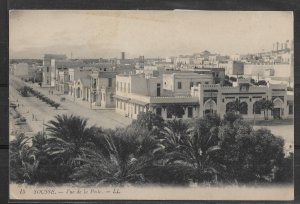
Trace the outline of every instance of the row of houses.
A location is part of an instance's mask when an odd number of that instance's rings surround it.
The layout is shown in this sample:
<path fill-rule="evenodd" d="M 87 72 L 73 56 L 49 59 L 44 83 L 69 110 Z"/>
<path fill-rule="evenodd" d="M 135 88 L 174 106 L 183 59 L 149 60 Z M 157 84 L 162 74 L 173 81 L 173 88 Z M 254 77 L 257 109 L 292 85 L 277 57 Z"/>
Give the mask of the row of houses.
<path fill-rule="evenodd" d="M 68 95 L 75 101 L 81 101 L 93 107 L 110 108 L 114 108 L 116 112 L 125 117 L 136 119 L 140 112 L 152 111 L 166 119 L 171 119 L 175 117 L 186 118 L 200 117 L 208 113 L 214 112 L 222 116 L 228 111 L 230 111 L 234 101 L 238 100 L 242 106 L 240 113 L 246 118 L 254 118 L 261 119 L 265 116 L 263 112 L 254 110 L 255 103 L 260 100 L 264 99 L 273 101 L 274 105 L 273 111 L 269 111 L 271 116 L 275 118 L 286 118 L 293 117 L 293 95 L 288 95 L 286 84 L 269 84 L 266 86 L 256 86 L 251 84 L 249 79 L 239 79 L 233 88 L 224 86 L 223 81 L 225 77 L 225 68 L 219 68 L 204 69 L 198 68 L 182 70 L 176 70 L 154 69 L 152 68 L 120 73 L 113 67 L 108 64 L 103 66 L 75 66 L 75 63 L 69 66 L 53 66 L 54 62 L 51 58 L 49 66 L 44 66 L 43 77 L 43 84 L 53 88 L 59 93 Z M 171 108 L 175 107 L 182 110 L 182 114 L 178 115 L 173 115 Z"/>

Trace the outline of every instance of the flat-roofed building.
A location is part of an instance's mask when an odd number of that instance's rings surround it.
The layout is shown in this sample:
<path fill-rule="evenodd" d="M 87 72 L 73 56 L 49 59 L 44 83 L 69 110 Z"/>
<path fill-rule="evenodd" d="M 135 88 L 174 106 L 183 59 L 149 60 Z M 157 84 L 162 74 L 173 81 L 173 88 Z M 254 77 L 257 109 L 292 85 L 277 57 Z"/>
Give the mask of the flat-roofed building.
<path fill-rule="evenodd" d="M 145 75 L 117 75 L 116 99 L 116 112 L 124 116 L 136 119 L 138 114 L 141 112 L 152 111 L 166 119 L 175 118 L 171 113 L 170 115 L 169 107 L 176 105 L 182 106 L 184 110 L 184 114 L 179 117 L 188 118 L 197 117 L 198 111 L 198 97 L 191 97 L 190 92 L 190 83 L 186 83 L 187 79 L 185 74 L 176 75 L 170 74 L 163 74 L 162 76 L 154 77 L 145 77 Z M 193 78 L 194 73 L 187 73 Z M 199 78 L 193 82 L 198 82 Z M 167 85 L 163 85 L 165 81 Z M 186 92 L 181 90 L 188 90 Z"/>
<path fill-rule="evenodd" d="M 206 114 L 211 112 L 219 114 L 222 118 L 226 112 L 233 110 L 234 103 L 237 99 L 239 102 L 239 113 L 246 119 L 264 119 L 264 114 L 263 110 L 258 110 L 254 111 L 254 107 L 256 102 L 262 100 L 269 100 L 273 102 L 274 106 L 273 110 L 267 110 L 264 112 L 273 118 L 288 118 L 293 116 L 291 111 L 288 110 L 292 108 L 287 104 L 293 104 L 293 99 L 287 97 L 287 89 L 286 85 L 282 84 L 270 84 L 267 86 L 255 86 L 251 85 L 249 79 L 238 79 L 238 85 L 234 87 L 223 87 L 219 85 L 212 85 L 200 84 L 197 86 L 192 87 L 191 94 L 195 97 L 199 97 L 199 103 L 200 109 L 199 116 L 202 116 Z"/>
<path fill-rule="evenodd" d="M 90 93 L 89 102 L 93 104 L 92 105 L 96 106 L 100 106 L 104 108 L 114 108 L 115 106 L 115 101 L 114 97 L 116 90 L 116 74 L 118 74 L 114 71 L 93 71 L 90 75 Z"/>

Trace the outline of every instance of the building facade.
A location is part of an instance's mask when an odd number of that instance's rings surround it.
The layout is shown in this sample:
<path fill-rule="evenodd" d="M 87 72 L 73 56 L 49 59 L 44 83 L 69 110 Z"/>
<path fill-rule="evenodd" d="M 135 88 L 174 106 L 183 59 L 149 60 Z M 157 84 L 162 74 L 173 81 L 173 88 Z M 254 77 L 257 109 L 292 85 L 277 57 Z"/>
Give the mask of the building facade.
<path fill-rule="evenodd" d="M 211 112 L 216 113 L 222 117 L 225 113 L 232 110 L 234 105 L 233 103 L 238 100 L 240 109 L 238 110 L 241 115 L 246 119 L 263 119 L 267 113 L 271 118 L 288 118 L 293 117 L 293 97 L 288 97 L 287 92 L 286 85 L 282 84 L 270 84 L 267 86 L 252 86 L 249 79 L 238 79 L 238 86 L 234 87 L 223 87 L 219 85 L 200 85 L 197 87 L 192 87 L 191 92 L 192 96 L 199 97 L 199 103 L 200 109 L 199 116 L 203 116 L 206 114 Z M 256 102 L 261 100 L 268 100 L 272 101 L 274 105 L 273 110 L 264 111 L 255 109 Z"/>
<path fill-rule="evenodd" d="M 114 71 L 93 71 L 90 75 L 90 88 L 91 92 L 90 101 L 93 104 L 91 105 L 100 106 L 104 108 L 114 108 L 115 106 L 115 101 L 114 97 L 116 89 L 116 72 Z"/>
<path fill-rule="evenodd" d="M 199 105 L 197 97 L 192 97 L 190 93 L 191 87 L 198 84 L 210 84 L 213 80 L 211 75 L 193 73 L 175 72 L 177 73 L 164 74 L 157 77 L 141 75 L 117 75 L 116 80 L 117 81 L 116 88 L 116 112 L 126 117 L 136 119 L 138 114 L 141 112 L 151 111 L 161 116 L 166 119 L 171 119 L 177 117 L 185 119 L 197 117 L 199 112 Z M 179 116 L 172 114 L 172 109 L 180 107 L 183 111 L 183 114 Z"/>
<path fill-rule="evenodd" d="M 165 119 L 171 119 L 175 117 L 172 113 L 171 107 L 179 108 L 183 110 L 183 114 L 178 118 L 189 119 L 187 118 L 201 117 L 209 113 L 215 113 L 223 117 L 226 112 L 230 111 L 234 111 L 234 104 L 237 100 L 239 104 L 239 113 L 246 119 L 263 119 L 267 115 L 271 118 L 293 118 L 293 96 L 288 96 L 286 84 L 270 84 L 267 86 L 252 86 L 249 79 L 239 79 L 236 87 L 229 87 L 208 83 L 197 83 L 197 79 L 190 85 L 192 74 L 188 78 L 186 74 L 180 77 L 166 74 L 162 77 L 146 77 L 142 75 L 117 75 L 116 96 L 116 112 L 126 117 L 136 119 L 138 114 L 141 112 L 151 111 L 161 116 Z M 259 110 L 255 108 L 259 100 L 268 100 L 273 102 L 274 106 L 272 110 Z"/>

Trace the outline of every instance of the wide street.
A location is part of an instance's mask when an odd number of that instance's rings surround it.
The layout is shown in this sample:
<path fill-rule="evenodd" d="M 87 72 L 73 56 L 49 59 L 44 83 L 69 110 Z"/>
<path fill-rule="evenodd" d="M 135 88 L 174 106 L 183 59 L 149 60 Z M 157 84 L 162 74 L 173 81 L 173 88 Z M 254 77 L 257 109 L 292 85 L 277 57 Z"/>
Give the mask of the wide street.
<path fill-rule="evenodd" d="M 61 105 L 57 110 L 37 98 L 33 96 L 27 97 L 23 97 L 16 91 L 17 84 L 21 84 L 25 85 L 25 82 L 22 81 L 18 78 L 10 76 L 10 84 L 9 97 L 11 102 L 19 103 L 19 111 L 26 119 L 33 132 L 43 131 L 43 123 L 47 123 L 49 120 L 53 119 L 55 115 L 62 114 L 71 114 L 80 116 L 88 119 L 87 126 L 92 126 L 94 125 L 99 127 L 108 128 L 125 127 L 130 124 L 132 120 L 128 118 L 123 117 L 117 114 L 112 109 L 108 110 L 100 109 L 102 110 L 92 110 L 87 107 L 80 105 L 68 100 L 60 103 L 60 97 L 56 95 L 50 95 L 47 89 L 38 87 L 31 83 L 26 83 L 26 85 L 34 88 L 53 100 L 61 104 Z"/>

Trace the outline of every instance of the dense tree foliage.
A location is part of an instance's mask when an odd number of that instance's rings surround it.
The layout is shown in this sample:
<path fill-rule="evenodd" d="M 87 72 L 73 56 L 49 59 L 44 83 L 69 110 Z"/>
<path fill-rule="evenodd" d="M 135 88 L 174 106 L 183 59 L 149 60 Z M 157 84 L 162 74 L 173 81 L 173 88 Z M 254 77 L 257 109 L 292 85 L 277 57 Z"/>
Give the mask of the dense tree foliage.
<path fill-rule="evenodd" d="M 100 127 L 87 127 L 87 120 L 73 115 L 58 115 L 46 125 L 46 131 L 29 138 L 22 134 L 18 135 L 10 144 L 10 180 L 19 183 L 34 183 L 53 182 L 57 183 L 76 182 L 81 182 L 101 184 L 116 184 L 121 185 L 129 183 L 133 184 L 146 183 L 172 184 L 185 185 L 191 182 L 200 183 L 220 183 L 287 182 L 292 182 L 293 174 L 293 154 L 284 155 L 284 142 L 282 138 L 276 137 L 267 129 L 255 130 L 235 111 L 226 113 L 222 120 L 217 114 L 209 114 L 202 118 L 198 118 L 188 121 L 180 119 L 176 119 L 165 121 L 159 116 L 150 112 L 140 114 L 137 119 L 128 128 L 104 129 Z"/>

